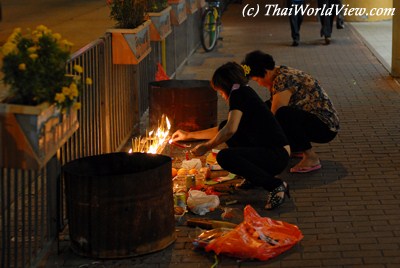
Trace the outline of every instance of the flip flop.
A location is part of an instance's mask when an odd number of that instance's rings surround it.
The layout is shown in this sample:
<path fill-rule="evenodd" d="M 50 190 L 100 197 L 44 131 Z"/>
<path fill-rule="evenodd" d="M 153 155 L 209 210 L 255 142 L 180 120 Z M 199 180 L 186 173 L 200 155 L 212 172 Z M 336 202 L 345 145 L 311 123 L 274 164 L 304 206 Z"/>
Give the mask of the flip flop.
<path fill-rule="evenodd" d="M 313 171 L 315 171 L 321 169 L 322 165 L 321 164 L 317 164 L 317 165 L 310 167 L 292 167 L 290 170 L 291 173 L 307 173 Z"/>

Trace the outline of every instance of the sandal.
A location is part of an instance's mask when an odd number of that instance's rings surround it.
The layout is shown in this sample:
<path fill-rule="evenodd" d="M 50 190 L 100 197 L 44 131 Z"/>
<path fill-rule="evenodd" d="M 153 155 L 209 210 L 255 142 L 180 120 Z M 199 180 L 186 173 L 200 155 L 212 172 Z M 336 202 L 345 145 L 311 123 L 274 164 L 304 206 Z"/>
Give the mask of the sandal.
<path fill-rule="evenodd" d="M 286 194 L 288 198 L 290 198 L 289 185 L 285 182 L 283 182 L 283 183 L 268 194 L 267 203 L 264 209 L 271 210 L 283 204 L 285 200 Z M 279 196 L 278 193 L 280 193 L 282 192 L 284 193 L 283 197 Z M 267 206 L 270 205 L 270 207 Z"/>
<path fill-rule="evenodd" d="M 293 173 L 307 173 L 309 172 L 318 170 L 322 168 L 322 165 L 320 164 L 315 165 L 310 167 L 307 167 L 295 166 L 290 169 L 290 172 Z"/>

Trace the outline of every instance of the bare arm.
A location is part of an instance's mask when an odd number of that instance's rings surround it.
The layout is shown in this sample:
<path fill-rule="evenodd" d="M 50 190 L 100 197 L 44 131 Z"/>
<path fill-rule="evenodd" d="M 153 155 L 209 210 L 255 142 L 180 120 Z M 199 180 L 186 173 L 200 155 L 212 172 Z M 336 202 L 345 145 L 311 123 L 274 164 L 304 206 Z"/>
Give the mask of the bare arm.
<path fill-rule="evenodd" d="M 273 95 L 271 109 L 271 110 L 274 115 L 279 108 L 284 106 L 288 106 L 292 94 L 291 90 L 288 89 L 280 92 Z"/>
<path fill-rule="evenodd" d="M 172 135 L 172 139 L 173 141 L 186 140 L 208 140 L 213 138 L 218 132 L 218 127 L 213 127 L 215 128 L 211 128 L 203 130 L 191 132 L 181 131 L 183 130 L 178 130 Z"/>
<path fill-rule="evenodd" d="M 232 110 L 234 111 L 230 111 L 228 115 L 228 119 L 226 124 L 215 136 L 208 141 L 204 143 L 200 144 L 193 149 L 192 152 L 194 155 L 199 156 L 204 154 L 208 151 L 222 143 L 226 142 L 228 140 L 235 134 L 237 130 L 243 113 L 241 111 L 237 110 Z"/>

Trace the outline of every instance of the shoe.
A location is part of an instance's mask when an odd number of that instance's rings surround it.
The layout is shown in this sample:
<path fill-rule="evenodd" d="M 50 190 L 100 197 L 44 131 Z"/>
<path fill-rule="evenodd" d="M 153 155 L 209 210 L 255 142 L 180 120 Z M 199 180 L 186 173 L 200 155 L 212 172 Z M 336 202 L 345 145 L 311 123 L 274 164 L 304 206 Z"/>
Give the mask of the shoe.
<path fill-rule="evenodd" d="M 337 24 L 336 27 L 338 29 L 344 29 L 345 28 L 344 24 Z"/>
<path fill-rule="evenodd" d="M 253 184 L 247 180 L 245 179 L 243 179 L 242 182 L 235 185 L 236 189 L 245 190 L 247 190 L 255 188 L 254 184 Z"/>
<path fill-rule="evenodd" d="M 299 46 L 299 41 L 295 40 L 292 42 L 292 46 L 296 47 Z"/>
<path fill-rule="evenodd" d="M 274 209 L 278 207 L 284 203 L 286 196 L 289 198 L 290 198 L 289 186 L 286 182 L 283 182 L 282 184 L 269 193 L 267 200 L 267 205 L 266 203 L 265 209 L 270 210 Z M 282 197 L 276 194 L 283 192 L 284 193 L 283 197 Z"/>
<path fill-rule="evenodd" d="M 331 43 L 330 37 L 325 37 L 325 44 L 328 45 Z"/>
<path fill-rule="evenodd" d="M 344 20 L 341 20 L 336 23 L 336 28 L 339 29 L 344 29 L 345 27 L 343 21 Z"/>
<path fill-rule="evenodd" d="M 310 167 L 297 167 L 295 166 L 290 169 L 290 172 L 293 173 L 307 173 L 309 172 L 318 170 L 322 168 L 322 165 L 321 164 L 317 164 L 317 165 Z"/>

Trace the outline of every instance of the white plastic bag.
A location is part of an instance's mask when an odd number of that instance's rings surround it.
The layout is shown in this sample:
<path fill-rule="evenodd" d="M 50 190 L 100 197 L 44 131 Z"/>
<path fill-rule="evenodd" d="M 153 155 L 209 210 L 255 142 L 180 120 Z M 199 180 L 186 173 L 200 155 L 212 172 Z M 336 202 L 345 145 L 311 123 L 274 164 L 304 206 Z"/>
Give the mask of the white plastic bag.
<path fill-rule="evenodd" d="M 201 191 L 195 190 L 189 190 L 189 195 L 187 200 L 187 204 L 190 210 L 194 213 L 200 215 L 204 215 L 219 206 L 220 202 L 219 197 L 216 195 L 208 195 L 205 193 Z"/>
<path fill-rule="evenodd" d="M 182 163 L 182 168 L 185 168 L 189 170 L 191 169 L 195 169 L 199 170 L 202 166 L 202 163 L 200 159 L 192 158 L 194 159 L 187 160 L 183 160 Z"/>

